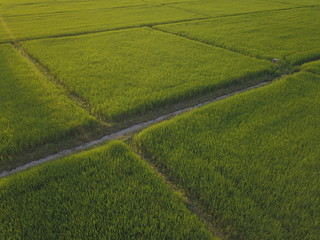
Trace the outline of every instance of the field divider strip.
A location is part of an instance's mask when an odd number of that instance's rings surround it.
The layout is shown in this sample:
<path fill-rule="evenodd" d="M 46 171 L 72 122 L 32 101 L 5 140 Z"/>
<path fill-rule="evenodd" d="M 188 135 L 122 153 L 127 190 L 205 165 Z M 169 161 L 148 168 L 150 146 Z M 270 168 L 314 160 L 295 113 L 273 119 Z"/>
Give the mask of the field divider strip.
<path fill-rule="evenodd" d="M 26 14 L 6 15 L 7 14 L 3 15 L 7 17 L 20 17 L 31 16 L 48 15 L 55 14 L 66 13 L 77 12 L 77 13 L 92 11 L 110 10 L 117 9 L 122 9 L 133 8 L 144 7 L 151 8 L 156 7 L 167 6 L 171 4 L 190 3 L 195 3 L 198 1 L 183 1 L 185 2 L 180 2 L 162 3 L 158 3 L 152 4 L 148 3 L 133 5 L 114 6 L 112 7 L 105 7 L 99 8 L 101 7 L 95 7 L 90 9 L 80 10 L 72 10 L 58 11 L 58 10 L 53 12 L 33 13 Z"/>
<path fill-rule="evenodd" d="M 78 13 L 92 11 L 111 10 L 116 9 L 120 9 L 124 8 L 125 9 L 129 8 L 146 7 L 150 7 L 149 3 L 148 5 L 146 2 L 145 4 L 134 5 L 118 6 L 110 7 L 98 8 L 94 8 L 83 10 L 70 10 L 60 11 L 50 12 L 36 13 L 24 14 L 8 15 L 4 15 L 8 18 L 24 17 L 33 16 L 40 16 L 56 14 L 73 13 L 77 12 Z M 152 6 L 151 7 L 157 7 L 162 6 L 159 4 L 157 4 Z"/>
<path fill-rule="evenodd" d="M 51 73 L 50 69 L 49 69 L 39 61 L 31 55 L 20 45 L 18 41 L 14 40 L 10 43 L 20 54 L 22 56 L 34 66 L 35 66 L 38 71 L 46 77 L 49 81 L 54 82 L 57 86 L 59 88 L 63 90 L 68 98 L 82 108 L 85 109 L 88 114 L 95 117 L 95 118 L 99 119 L 99 117 L 92 114 L 90 108 L 90 104 L 87 102 L 82 98 L 75 93 L 74 92 L 70 92 L 68 88 L 55 76 Z"/>
<path fill-rule="evenodd" d="M 208 17 L 208 19 L 204 19 L 204 20 L 208 20 L 222 18 L 233 17 L 245 15 L 257 14 L 262 13 L 277 12 L 291 10 L 305 8 L 310 8 L 319 7 L 320 5 L 307 5 L 309 6 L 303 5 L 305 6 L 297 5 L 293 6 L 293 5 L 290 7 L 275 9 L 266 10 L 247 12 L 239 13 L 220 15 L 222 16 L 211 16 L 194 12 L 193 12 L 190 10 L 188 10 L 187 12 L 198 15 L 201 15 L 205 17 Z M 170 4 L 171 3 L 167 3 L 166 6 L 174 8 L 180 10 L 182 10 L 187 11 L 181 8 L 169 6 Z M 200 20 L 194 20 L 197 21 L 202 21 Z M 181 3 L 176 3 L 179 4 Z"/>
<path fill-rule="evenodd" d="M 235 95 L 241 93 L 264 86 L 271 83 L 273 81 L 266 81 L 246 88 L 229 93 L 195 105 L 193 106 L 184 108 L 167 114 L 163 115 L 151 120 L 143 122 L 110 134 L 108 134 L 100 138 L 80 145 L 69 149 L 63 150 L 57 153 L 31 162 L 11 170 L 0 173 L 0 178 L 22 171 L 34 166 L 40 165 L 40 164 L 54 160 L 58 158 L 67 156 L 73 154 L 105 142 L 124 136 L 142 129 L 146 127 L 163 121 L 178 115 L 180 115 L 191 110 L 196 109 L 209 104 L 213 102 L 219 101 Z"/>
<path fill-rule="evenodd" d="M 181 35 L 177 33 L 166 31 L 162 29 L 156 28 L 154 27 L 156 26 L 150 26 L 151 29 L 157 31 L 167 34 L 173 35 L 187 40 L 203 44 L 207 46 L 218 48 L 228 51 L 243 55 L 244 56 L 252 58 L 257 60 L 261 60 L 270 61 L 269 59 L 264 58 L 260 58 L 250 55 L 245 54 L 241 52 L 237 51 L 233 49 L 226 48 L 222 46 L 209 43 L 209 42 L 199 40 L 199 39 L 188 37 Z"/>
<path fill-rule="evenodd" d="M 6 34 L 8 34 L 9 38 L 14 39 L 12 40 L 16 39 L 15 37 L 9 28 L 4 19 L 1 15 L 0 17 L 0 22 Z M 5 42 L 3 43 L 12 43 L 9 41 Z"/>
<path fill-rule="evenodd" d="M 129 26 L 119 27 L 107 29 L 88 31 L 81 32 L 75 33 L 70 33 L 60 34 L 48 36 L 35 37 L 16 39 L 14 40 L 20 42 L 37 40 L 46 39 L 50 39 L 68 37 L 79 36 L 91 34 L 108 32 L 115 31 L 134 29 L 136 28 L 136 29 L 144 27 L 148 27 L 153 28 L 154 26 L 161 25 L 180 23 L 189 22 L 194 22 L 212 20 L 220 18 L 236 16 L 252 14 L 258 13 L 269 12 L 274 12 L 279 11 L 296 9 L 303 8 L 309 8 L 314 6 L 296 6 L 298 7 L 286 8 L 287 9 L 268 10 L 256 12 L 243 13 L 237 14 L 219 16 L 211 17 L 207 17 L 204 15 L 197 14 L 195 15 L 199 15 L 199 18 L 188 19 L 171 21 L 160 23 L 146 23 L 138 25 L 133 26 Z M 167 4 L 163 4 L 163 6 L 167 6 L 171 4 L 169 3 Z M 0 42 L 0 44 L 9 42 L 5 41 L 4 42 Z"/>
<path fill-rule="evenodd" d="M 7 25 L 4 19 L 0 16 L 0 21 L 5 31 L 9 36 L 12 40 L 8 43 L 13 46 L 16 51 L 30 63 L 42 74 L 50 81 L 56 83 L 57 87 L 64 91 L 65 95 L 72 101 L 76 103 L 79 107 L 83 108 L 89 115 L 93 116 L 98 120 L 100 120 L 99 117 L 92 114 L 90 108 L 90 104 L 87 102 L 82 98 L 76 94 L 72 92 L 70 92 L 68 88 L 55 76 L 51 73 L 50 69 L 49 69 L 25 50 L 20 44 L 13 34 L 10 29 Z"/>
<path fill-rule="evenodd" d="M 176 194 L 185 205 L 190 212 L 196 215 L 198 219 L 199 219 L 203 222 L 207 229 L 214 237 L 218 237 L 221 240 L 226 240 L 228 239 L 225 233 L 215 224 L 215 220 L 211 215 L 206 212 L 206 207 L 199 202 L 198 200 L 190 198 L 183 189 L 174 182 L 163 170 L 159 168 L 148 159 L 140 154 L 129 144 L 131 150 L 137 155 L 156 173 L 165 183 L 168 187 L 170 189 Z"/>
<path fill-rule="evenodd" d="M 209 17 L 211 18 L 201 17 L 199 14 L 199 18 L 187 19 L 181 20 L 177 20 L 160 23 L 143 23 L 138 25 L 128 26 L 118 27 L 107 29 L 88 31 L 81 32 L 75 33 L 69 33 L 53 35 L 49 36 L 35 37 L 25 38 L 19 39 L 19 42 L 31 41 L 35 40 L 50 39 L 79 36 L 94 34 L 99 33 L 104 33 L 117 31 L 135 29 L 139 29 L 145 27 L 152 27 L 157 25 L 161 25 L 179 23 L 196 21 L 203 20 L 209 20 L 213 18 Z"/>

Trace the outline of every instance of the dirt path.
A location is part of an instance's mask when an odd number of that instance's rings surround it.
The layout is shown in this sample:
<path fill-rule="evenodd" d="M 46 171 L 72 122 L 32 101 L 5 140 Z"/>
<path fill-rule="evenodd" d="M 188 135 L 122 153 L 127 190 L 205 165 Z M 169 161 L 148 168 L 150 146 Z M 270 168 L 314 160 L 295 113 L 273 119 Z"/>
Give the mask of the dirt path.
<path fill-rule="evenodd" d="M 261 87 L 270 83 L 271 82 L 264 82 L 253 86 L 237 91 L 224 95 L 202 103 L 198 104 L 194 106 L 185 108 L 159 117 L 130 127 L 111 134 L 106 135 L 99 139 L 95 140 L 85 143 L 73 148 L 67 149 L 55 154 L 46 157 L 29 163 L 9 171 L 5 171 L 0 174 L 0 178 L 7 176 L 11 174 L 16 173 L 37 165 L 50 161 L 54 160 L 61 157 L 67 156 L 72 154 L 89 148 L 96 145 L 127 135 L 136 131 L 140 130 L 145 127 L 158 123 L 170 118 L 181 114 L 194 109 L 199 108 L 206 105 L 229 97 L 249 90 Z"/>

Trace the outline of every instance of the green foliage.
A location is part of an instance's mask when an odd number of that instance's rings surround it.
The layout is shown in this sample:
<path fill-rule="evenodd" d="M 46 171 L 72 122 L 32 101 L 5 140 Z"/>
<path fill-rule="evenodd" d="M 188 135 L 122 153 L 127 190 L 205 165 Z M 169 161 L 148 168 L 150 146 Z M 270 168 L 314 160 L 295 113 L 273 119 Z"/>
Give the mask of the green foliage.
<path fill-rule="evenodd" d="M 142 28 L 81 36 L 55 39 L 47 39 L 23 42 L 23 47 L 36 58 L 45 65 L 72 91 L 84 98 L 92 107 L 93 114 L 101 114 L 109 119 L 116 120 L 170 103 L 174 103 L 182 99 L 227 86 L 235 82 L 245 81 L 264 74 L 271 74 L 272 64 L 218 48 L 213 47 L 147 28 Z"/>
<path fill-rule="evenodd" d="M 312 62 L 304 64 L 303 64 L 301 68 L 302 70 L 317 74 L 320 74 L 320 60 Z"/>
<path fill-rule="evenodd" d="M 15 239 L 31 240 L 70 239 L 181 239 L 213 239 L 210 234 L 195 216 L 191 214 L 177 196 L 168 188 L 160 177 L 154 172 L 136 155 L 131 152 L 125 144 L 119 141 L 111 143 L 100 148 L 75 155 L 36 167 L 28 171 L 11 176 L 0 180 L 0 235 L 2 240 Z"/>
<path fill-rule="evenodd" d="M 7 33 L 5 32 L 1 24 L 1 21 L 0 23 L 0 41 L 1 43 L 1 39 L 7 39 L 8 37 Z"/>
<path fill-rule="evenodd" d="M 320 150 L 319 146 L 320 140 L 319 129 L 320 117 L 320 77 L 310 73 L 303 72 L 281 79 L 268 86 L 232 97 L 149 128 L 136 136 L 135 140 L 140 150 L 167 171 L 169 175 L 191 194 L 208 207 L 208 211 L 214 216 L 218 218 L 225 229 L 235 229 L 235 239 L 317 239 L 320 235 L 319 209 L 320 203 L 320 191 L 319 178 L 320 164 L 319 160 Z"/>
<path fill-rule="evenodd" d="M 159 6 L 168 3 L 173 2 L 186 1 L 184 0 L 107 0 L 109 1 L 101 0 L 83 0 L 79 1 L 69 0 L 60 1 L 48 0 L 2 0 L 0 6 L 1 12 L 3 16 L 18 16 L 36 14 L 38 15 L 63 12 L 72 12 L 81 11 L 84 13 L 89 10 L 94 10 L 116 8 L 122 8 L 138 6 Z"/>
<path fill-rule="evenodd" d="M 315 6 L 320 5 L 320 4 L 319 0 L 272 0 L 275 1 L 285 3 L 292 4 L 300 6 L 309 6 L 307 5 Z"/>
<path fill-rule="evenodd" d="M 269 12 L 214 19 L 156 26 L 156 28 L 178 34 L 185 37 L 194 39 L 252 56 L 271 60 L 274 58 L 278 58 L 282 64 L 298 64 L 315 59 L 320 58 L 320 49 L 319 45 L 320 37 L 320 21 L 315 20 L 319 18 L 320 12 L 320 8 L 303 8 L 299 9 L 289 10 L 274 12 Z"/>
<path fill-rule="evenodd" d="M 67 135 L 75 134 L 78 129 L 92 127 L 95 125 L 95 119 L 87 114 L 83 109 L 79 107 L 65 96 L 63 91 L 57 88 L 55 84 L 50 82 L 29 63 L 20 56 L 10 45 L 2 44 L 0 47 L 0 141 L 0 161 L 10 157 L 13 154 L 32 147 L 62 138 Z"/>
<path fill-rule="evenodd" d="M 230 0 L 210 0 L 212 1 L 205 0 L 193 1 L 179 3 L 172 5 L 180 9 L 186 10 L 197 14 L 206 16 L 210 17 L 225 16 L 247 13 L 273 10 L 284 9 L 294 7 L 294 5 L 284 3 L 279 1 L 280 2 L 261 0 L 236 0 L 238 1 Z"/>
<path fill-rule="evenodd" d="M 153 6 L 155 7 L 143 6 L 122 8 L 106 9 L 101 8 L 95 9 L 88 9 L 84 6 L 82 10 L 74 11 L 61 11 L 52 13 L 23 15 L 23 10 L 20 16 L 9 16 L 3 17 L 14 36 L 18 39 L 28 39 L 41 38 L 51 36 L 61 36 L 78 34 L 91 32 L 132 27 L 136 27 L 154 24 L 179 21 L 189 19 L 195 19 L 201 16 L 165 6 Z M 4 41 L 8 39 L 1 39 Z"/>

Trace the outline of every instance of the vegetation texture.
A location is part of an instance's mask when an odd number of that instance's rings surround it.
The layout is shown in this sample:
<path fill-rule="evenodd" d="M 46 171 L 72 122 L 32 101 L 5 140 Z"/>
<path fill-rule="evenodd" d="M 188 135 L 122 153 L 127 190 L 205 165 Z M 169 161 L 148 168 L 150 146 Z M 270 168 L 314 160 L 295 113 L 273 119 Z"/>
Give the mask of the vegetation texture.
<path fill-rule="evenodd" d="M 156 26 L 156 28 L 166 31 L 175 33 L 182 36 L 211 44 L 252 56 L 260 58 L 270 59 L 278 58 L 284 64 L 298 64 L 320 58 L 320 49 L 319 45 L 320 37 L 320 21 L 318 21 L 320 13 L 320 8 L 313 8 L 304 8 L 274 12 L 268 12 L 253 14 L 249 14 L 224 18 L 219 18 L 210 20 L 206 20 Z"/>
<path fill-rule="evenodd" d="M 248 57 L 219 48 L 208 46 L 204 44 L 147 28 L 124 30 L 100 34 L 93 34 L 82 36 L 54 39 L 47 39 L 24 42 L 23 47 L 37 59 L 47 67 L 72 91 L 84 98 L 92 107 L 92 112 L 112 120 L 116 120 L 186 98 L 216 89 L 228 86 L 234 83 L 248 80 L 262 75 L 271 74 L 272 67 L 270 63 Z"/>
<path fill-rule="evenodd" d="M 230 0 L 202 0 L 198 1 L 193 1 L 178 3 L 172 6 L 197 14 L 208 17 L 228 16 L 233 15 L 247 13 L 268 11 L 282 9 L 286 9 L 296 7 L 295 5 L 284 3 L 281 1 L 275 2 L 277 1 L 255 0 L 236 0 L 238 1 Z"/>
<path fill-rule="evenodd" d="M 9 177 L 0 180 L 0 235 L 2 240 L 17 239 L 31 240 L 54 239 L 167 239 L 214 239 L 196 217 L 189 212 L 177 195 L 170 190 L 159 176 L 155 173 L 136 155 L 129 151 L 126 145 L 121 142 L 114 142 L 94 150 L 82 153 L 37 167 L 25 172 Z"/>
<path fill-rule="evenodd" d="M 320 77 L 310 73 L 302 72 L 292 76 L 283 78 L 265 87 L 226 99 L 149 128 L 136 136 L 135 140 L 140 150 L 158 165 L 167 171 L 170 177 L 176 181 L 194 197 L 198 199 L 206 206 L 208 210 L 235 239 L 317 239 L 320 234 L 319 209 L 320 203 L 319 178 L 320 164 L 319 160 L 320 150 L 319 146 L 320 138 L 318 127 L 320 123 L 319 117 L 320 113 Z"/>
<path fill-rule="evenodd" d="M 79 107 L 65 96 L 63 90 L 57 88 L 55 84 L 50 82 L 41 74 L 30 63 L 23 59 L 15 49 L 11 45 L 2 44 L 0 47 L 0 141 L 0 166 L 5 161 L 10 161 L 9 158 L 13 154 L 32 147 L 62 138 L 67 135 L 74 134 L 83 128 L 93 127 L 96 124 L 94 118 L 88 115 L 83 109 Z"/>
<path fill-rule="evenodd" d="M 96 32 L 114 29 L 119 29 L 123 28 L 144 26 L 169 22 L 175 22 L 190 19 L 202 18 L 195 14 L 164 6 L 156 6 L 152 7 L 148 6 L 138 6 L 140 7 L 135 7 L 107 9 L 86 9 L 84 6 L 82 11 L 57 12 L 51 13 L 14 16 L 9 16 L 3 17 L 15 38 L 20 39 L 31 39 L 47 37 L 72 35 L 90 32 Z M 9 39 L 1 39 L 5 41 Z"/>
<path fill-rule="evenodd" d="M 316 61 L 304 64 L 301 68 L 302 70 L 312 72 L 310 73 L 320 74 L 320 60 L 319 60 L 317 61 Z"/>
<path fill-rule="evenodd" d="M 300 6 L 310 6 L 308 5 L 315 6 L 319 6 L 320 4 L 320 2 L 317 0 L 276 0 L 274 1 L 285 3 L 294 4 Z"/>

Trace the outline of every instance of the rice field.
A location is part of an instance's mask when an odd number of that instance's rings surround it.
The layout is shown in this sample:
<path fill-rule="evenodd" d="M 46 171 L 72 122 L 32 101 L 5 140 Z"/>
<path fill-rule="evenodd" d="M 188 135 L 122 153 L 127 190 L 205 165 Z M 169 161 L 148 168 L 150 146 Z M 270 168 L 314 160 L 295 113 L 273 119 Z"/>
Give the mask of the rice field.
<path fill-rule="evenodd" d="M 208 17 L 215 17 L 228 16 L 258 12 L 271 11 L 282 9 L 285 9 L 297 7 L 296 5 L 288 3 L 283 3 L 283 1 L 277 1 L 255 0 L 240 0 L 236 1 L 230 0 L 216 0 L 212 1 L 204 0 L 199 1 L 182 2 L 171 5 L 179 9 L 185 10 L 193 13 Z"/>
<path fill-rule="evenodd" d="M 310 72 L 316 74 L 320 74 L 320 60 L 317 61 L 311 62 L 310 62 L 302 65 L 301 68 L 302 70 Z"/>
<path fill-rule="evenodd" d="M 23 59 L 17 51 L 11 45 L 2 44 L 0 47 L 0 142 L 0 170 L 6 162 L 11 162 L 10 158 L 15 154 L 27 149 L 50 142 L 63 139 L 64 137 L 76 134 L 83 129 L 92 130 L 97 123 L 94 117 L 91 116 L 83 109 L 68 98 L 63 90 L 58 88 L 54 83 L 50 82 L 41 74 L 36 69 L 32 64 Z"/>
<path fill-rule="evenodd" d="M 157 165 L 165 170 L 167 174 L 193 197 L 202 202 L 208 210 L 234 239 L 316 239 L 320 236 L 319 207 L 320 203 L 319 180 L 319 145 L 320 139 L 319 130 L 320 76 L 305 72 L 301 72 L 292 76 L 283 78 L 265 87 L 235 96 L 146 129 L 137 135 L 135 140 L 140 151 Z"/>
<path fill-rule="evenodd" d="M 282 3 L 294 4 L 300 6 L 319 6 L 320 4 L 320 2 L 317 0 L 301 0 L 303 1 L 299 0 L 281 0 Z M 272 1 L 281 2 L 278 0 L 274 0 Z"/>
<path fill-rule="evenodd" d="M 136 155 L 131 152 L 123 142 L 117 141 L 90 151 L 82 153 L 41 166 L 36 167 L 31 170 L 8 177 L 0 180 L 0 233 L 1 239 L 22 239 L 26 240 L 59 239 L 209 239 L 216 239 L 206 230 L 204 226 L 194 215 L 189 212 L 176 193 L 169 189 L 161 178 L 151 170 L 149 166 Z"/>
<path fill-rule="evenodd" d="M 311 61 L 320 57 L 320 48 L 318 43 L 320 40 L 320 21 L 318 21 L 320 14 L 320 8 L 315 7 L 313 8 L 305 8 L 288 10 L 273 12 L 268 12 L 253 14 L 249 14 L 216 19 L 155 26 L 155 28 L 180 35 L 189 38 L 238 52 L 255 57 L 265 59 L 271 60 L 275 58 L 280 59 L 280 63 L 290 65 L 300 64 L 307 61 Z"/>
<path fill-rule="evenodd" d="M 314 0 L 66 0 L 0 0 L 0 240 L 75 239 L 143 239 L 300 240 L 317 240 L 320 235 L 319 146 L 320 104 L 320 0 Z M 270 79 L 268 85 L 223 98 L 204 107 L 192 110 L 179 116 L 141 130 L 137 126 L 145 126 L 152 118 L 162 119 L 173 111 L 194 105 Z M 4 177 L 3 171 L 66 149 L 63 154 L 73 154 Z M 93 146 L 84 141 L 101 138 L 106 140 L 119 135 L 118 140 Z M 89 145 L 93 148 L 76 154 L 70 148 L 78 144 Z M 129 136 L 127 129 L 135 129 Z"/>
<path fill-rule="evenodd" d="M 65 0 L 61 1 L 47 0 L 41 1 L 43 0 L 2 0 L 1 4 L 2 15 L 7 16 L 16 16 L 36 14 L 43 14 L 65 12 L 70 12 L 92 10 L 133 7 L 136 6 L 159 6 L 164 4 L 181 2 L 185 2 L 185 0 L 107 0 L 109 1 L 101 0 L 80 0 L 82 1 Z"/>
<path fill-rule="evenodd" d="M 175 9 L 164 6 L 156 6 L 152 7 L 146 6 L 121 8 L 107 9 L 87 9 L 83 6 L 83 10 L 79 11 L 60 12 L 30 15 L 13 16 L 3 17 L 15 38 L 20 40 L 33 39 L 48 37 L 56 37 L 81 34 L 91 32 L 96 32 L 117 29 L 144 26 L 169 22 L 175 22 L 184 20 L 197 19 L 201 18 L 200 16 L 180 10 Z M 0 41 L 8 41 L 8 39 L 0 39 Z"/>
<path fill-rule="evenodd" d="M 69 90 L 76 93 L 89 103 L 93 114 L 100 115 L 112 121 L 122 119 L 135 114 L 139 114 L 151 109 L 198 95 L 202 93 L 225 87 L 235 82 L 247 81 L 255 77 L 272 74 L 272 64 L 218 48 L 213 47 L 147 28 L 142 28 L 81 36 L 55 39 L 48 39 L 24 42 L 21 45 L 34 57 L 47 67 L 66 85 Z"/>

